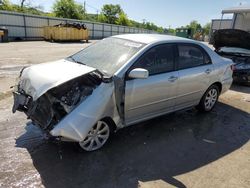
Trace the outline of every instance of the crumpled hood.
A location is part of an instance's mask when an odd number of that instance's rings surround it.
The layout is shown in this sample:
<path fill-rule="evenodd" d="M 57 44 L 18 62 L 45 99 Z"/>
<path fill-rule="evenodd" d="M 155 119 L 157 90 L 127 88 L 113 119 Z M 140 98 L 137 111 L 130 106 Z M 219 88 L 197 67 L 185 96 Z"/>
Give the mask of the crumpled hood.
<path fill-rule="evenodd" d="M 78 77 L 96 70 L 95 68 L 90 67 L 66 60 L 64 59 L 65 60 L 61 60 L 53 62 L 39 64 L 28 67 L 23 70 L 21 75 L 19 84 L 21 89 L 23 89 L 28 95 L 32 96 L 34 101 L 36 100 L 50 89 L 68 81 Z"/>
<path fill-rule="evenodd" d="M 217 50 L 222 47 L 234 47 L 241 48 L 250 49 L 250 33 L 247 32 L 242 30 L 232 29 L 222 29 L 214 32 L 213 34 L 210 42 L 215 48 Z"/>

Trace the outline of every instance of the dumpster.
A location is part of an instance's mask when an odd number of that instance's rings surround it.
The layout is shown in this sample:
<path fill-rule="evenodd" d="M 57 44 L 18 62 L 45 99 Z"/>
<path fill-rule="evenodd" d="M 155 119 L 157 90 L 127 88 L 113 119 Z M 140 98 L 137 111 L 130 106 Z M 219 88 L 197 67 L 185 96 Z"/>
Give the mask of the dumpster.
<path fill-rule="evenodd" d="M 0 27 L 0 42 L 8 42 L 8 29 L 7 29 L 4 27 Z"/>
<path fill-rule="evenodd" d="M 176 36 L 180 37 L 189 38 L 191 39 L 193 36 L 193 32 L 191 28 L 177 28 L 176 31 Z"/>
<path fill-rule="evenodd" d="M 74 23 L 70 24 L 61 24 L 53 26 L 48 26 L 44 27 L 44 38 L 45 40 L 54 41 L 77 41 L 86 40 L 87 43 L 88 41 L 88 30 L 84 24 Z"/>

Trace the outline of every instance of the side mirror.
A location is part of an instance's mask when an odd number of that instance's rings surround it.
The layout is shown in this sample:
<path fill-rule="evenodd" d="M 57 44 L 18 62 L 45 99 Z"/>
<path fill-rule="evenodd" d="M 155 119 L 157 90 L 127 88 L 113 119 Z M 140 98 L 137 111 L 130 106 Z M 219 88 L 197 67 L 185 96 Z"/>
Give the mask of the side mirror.
<path fill-rule="evenodd" d="M 149 74 L 148 70 L 140 68 L 136 68 L 131 71 L 130 72 L 128 76 L 130 78 L 140 79 L 144 79 L 148 78 Z"/>

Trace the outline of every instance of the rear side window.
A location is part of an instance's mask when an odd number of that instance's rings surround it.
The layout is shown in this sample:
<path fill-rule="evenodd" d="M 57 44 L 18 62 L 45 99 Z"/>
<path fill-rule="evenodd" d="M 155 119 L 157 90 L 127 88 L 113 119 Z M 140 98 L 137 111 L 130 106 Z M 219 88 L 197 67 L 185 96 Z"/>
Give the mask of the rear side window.
<path fill-rule="evenodd" d="M 209 63 L 210 58 L 208 56 L 201 48 L 194 46 L 196 45 L 180 44 L 182 45 L 178 45 L 178 70 L 183 69 L 195 67 Z"/>
<path fill-rule="evenodd" d="M 149 75 L 153 75 L 161 73 L 173 71 L 174 69 L 174 50 L 173 45 L 169 44 L 166 44 L 162 45 L 154 47 L 148 51 L 138 60 L 133 68 L 143 68 L 149 71 Z"/>

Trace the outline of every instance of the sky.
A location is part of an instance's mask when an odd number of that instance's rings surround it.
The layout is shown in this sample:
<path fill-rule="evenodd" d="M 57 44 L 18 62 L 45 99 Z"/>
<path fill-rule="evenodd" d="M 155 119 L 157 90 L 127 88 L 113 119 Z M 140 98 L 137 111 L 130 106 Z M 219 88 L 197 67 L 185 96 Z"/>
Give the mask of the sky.
<path fill-rule="evenodd" d="M 86 9 L 88 13 L 95 13 L 101 9 L 104 4 L 120 4 L 122 8 L 129 18 L 141 22 L 145 21 L 152 22 L 157 25 L 166 28 L 175 28 L 189 24 L 191 20 L 196 20 L 203 25 L 211 21 L 211 19 L 217 19 L 221 17 L 221 12 L 223 9 L 238 6 L 241 4 L 250 6 L 250 0 L 86 0 Z M 51 11 L 54 0 L 28 0 L 31 4 L 36 5 L 41 5 L 45 11 Z M 13 0 L 10 2 L 16 3 L 20 3 L 20 0 Z M 79 3 L 84 3 L 84 0 L 75 0 Z M 224 18 L 230 18 L 231 14 L 227 16 L 224 16 Z"/>

